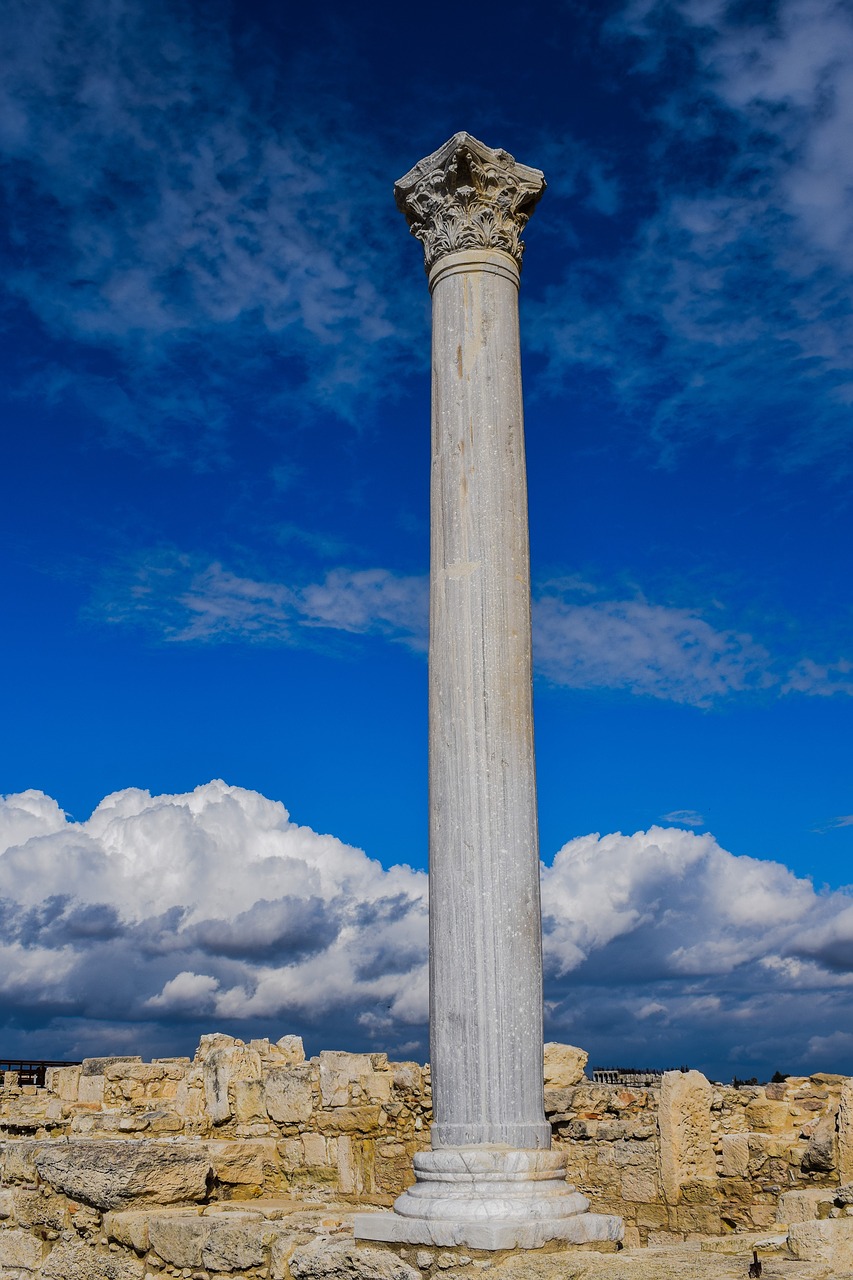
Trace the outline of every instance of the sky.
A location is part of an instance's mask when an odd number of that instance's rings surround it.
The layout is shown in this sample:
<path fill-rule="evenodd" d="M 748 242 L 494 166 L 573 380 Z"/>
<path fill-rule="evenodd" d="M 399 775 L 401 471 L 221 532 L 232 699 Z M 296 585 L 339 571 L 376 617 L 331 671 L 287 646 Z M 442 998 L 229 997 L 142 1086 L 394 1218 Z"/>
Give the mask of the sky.
<path fill-rule="evenodd" d="M 822 0 L 613 0 L 406 11 L 398 5 L 205 0 L 7 0 L 0 88 L 0 378 L 3 698 L 0 748 L 0 1050 L 8 1056 L 191 1052 L 201 1032 L 305 1037 L 307 1048 L 370 1049 L 426 1057 L 426 618 L 429 516 L 429 300 L 419 247 L 393 204 L 393 181 L 460 129 L 545 171 L 548 188 L 526 230 L 521 309 L 531 539 L 536 717 L 546 972 L 546 1035 L 589 1049 L 592 1065 L 694 1066 L 719 1079 L 805 1070 L 853 1071 L 851 444 L 853 440 L 853 5 Z"/>

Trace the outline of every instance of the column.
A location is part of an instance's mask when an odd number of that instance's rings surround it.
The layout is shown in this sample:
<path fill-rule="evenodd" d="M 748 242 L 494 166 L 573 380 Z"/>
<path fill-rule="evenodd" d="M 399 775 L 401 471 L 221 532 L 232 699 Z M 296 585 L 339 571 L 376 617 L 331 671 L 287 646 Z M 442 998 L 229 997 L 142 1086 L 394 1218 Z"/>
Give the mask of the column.
<path fill-rule="evenodd" d="M 566 1184 L 564 1159 L 550 1148 L 550 1127 L 544 1117 L 541 922 L 532 706 L 529 553 L 518 315 L 522 231 L 545 187 L 543 174 L 460 132 L 396 184 L 396 201 L 423 247 L 433 307 L 431 537 L 429 686 L 430 850 L 430 1031 L 434 1116 L 431 1151 L 415 1157 L 416 1184 L 395 1203 L 395 1213 L 357 1218 L 356 1235 L 365 1238 L 489 1248 L 534 1246 L 555 1238 L 581 1242 L 619 1239 L 621 1220 L 587 1213 L 588 1201 Z"/>

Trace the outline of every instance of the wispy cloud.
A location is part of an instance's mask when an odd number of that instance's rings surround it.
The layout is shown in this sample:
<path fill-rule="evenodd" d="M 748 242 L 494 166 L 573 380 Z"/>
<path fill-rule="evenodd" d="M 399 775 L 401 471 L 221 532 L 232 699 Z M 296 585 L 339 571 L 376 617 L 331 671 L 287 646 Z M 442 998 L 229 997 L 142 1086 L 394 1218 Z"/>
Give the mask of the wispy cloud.
<path fill-rule="evenodd" d="M 383 238 L 382 225 L 398 217 L 387 192 L 388 180 L 368 142 L 339 119 L 333 131 L 326 128 L 321 85 L 312 90 L 310 109 L 299 86 L 308 69 L 282 66 L 274 101 L 240 75 L 225 6 L 177 9 L 172 4 L 86 0 L 70 7 L 45 0 L 12 0 L 3 15 L 7 39 L 0 117 L 5 232 L 0 241 L 6 287 L 57 340 L 111 355 L 106 369 L 65 350 L 46 374 L 51 395 L 81 399 L 113 428 L 169 450 L 176 422 L 205 436 L 229 415 L 228 383 L 278 374 L 279 396 L 293 389 L 292 414 L 318 404 L 345 417 L 376 384 L 380 361 L 406 357 L 412 337 L 405 315 L 391 314 L 383 285 L 396 277 L 395 253 L 407 250 L 406 235 Z"/>
<path fill-rule="evenodd" d="M 535 613 L 536 655 L 540 671 L 554 683 L 577 688 L 624 689 L 668 700 L 707 707 L 714 699 L 751 689 L 763 689 L 774 683 L 769 652 L 747 635 L 715 629 L 695 611 L 651 604 L 641 599 L 600 601 L 580 603 L 552 594 L 538 600 Z"/>
<path fill-rule="evenodd" d="M 699 828 L 706 825 L 703 815 L 692 809 L 678 809 L 662 815 L 661 820 L 679 825 Z"/>
<path fill-rule="evenodd" d="M 144 626 L 169 642 L 306 644 L 315 629 L 356 635 L 379 634 L 421 650 L 426 647 L 428 582 L 423 576 L 399 576 L 384 568 L 352 570 L 339 567 L 329 570 L 320 581 L 301 585 L 261 580 L 231 571 L 221 564 L 170 550 L 143 554 L 107 575 L 88 612 L 88 617 L 113 624 Z"/>
<path fill-rule="evenodd" d="M 534 318 L 532 341 L 548 356 L 557 382 L 582 366 L 603 372 L 627 410 L 651 424 L 665 458 L 690 437 L 709 433 L 729 440 L 736 453 L 790 467 L 822 461 L 836 474 L 849 470 L 850 404 L 853 400 L 853 162 L 847 142 L 853 122 L 853 20 L 849 8 L 829 0 L 783 0 L 770 11 L 732 7 L 721 0 L 636 0 L 608 21 L 610 36 L 656 97 L 647 149 L 635 172 L 639 187 L 633 231 L 611 257 L 581 256 L 559 286 L 554 286 L 544 301 L 527 301 Z"/>
<path fill-rule="evenodd" d="M 731 697 L 774 691 L 819 696 L 851 692 L 850 665 L 845 660 L 827 669 L 804 657 L 787 676 L 785 663 L 747 633 L 714 625 L 700 609 L 649 602 L 638 593 L 629 598 L 608 598 L 603 590 L 575 575 L 549 580 L 533 600 L 534 657 L 537 672 L 552 684 L 569 688 L 614 690 L 705 708 Z M 170 549 L 144 552 L 107 572 L 86 613 L 93 622 L 142 627 L 169 643 L 248 643 L 306 645 L 325 634 L 377 635 L 425 652 L 428 635 L 428 579 L 421 575 L 401 575 L 381 567 L 332 567 L 317 582 L 281 581 L 236 572 L 219 561 Z"/>
<path fill-rule="evenodd" d="M 783 692 L 792 692 L 805 693 L 813 696 L 828 697 L 841 692 L 853 697 L 853 662 L 842 658 L 835 663 L 821 664 L 805 657 L 789 672 L 787 681 L 783 687 Z"/>

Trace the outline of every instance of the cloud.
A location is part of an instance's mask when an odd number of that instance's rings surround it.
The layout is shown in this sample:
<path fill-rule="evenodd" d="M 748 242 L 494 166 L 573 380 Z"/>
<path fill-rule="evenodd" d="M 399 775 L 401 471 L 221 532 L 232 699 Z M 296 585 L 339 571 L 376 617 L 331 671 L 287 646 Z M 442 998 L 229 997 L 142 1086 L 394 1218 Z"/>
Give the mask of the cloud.
<path fill-rule="evenodd" d="M 703 815 L 692 809 L 680 809 L 662 815 L 662 820 L 672 824 L 694 827 L 702 827 L 706 825 Z"/>
<path fill-rule="evenodd" d="M 651 604 L 641 599 L 578 603 L 559 595 L 547 595 L 537 600 L 535 612 L 535 650 L 539 669 L 551 682 L 576 688 L 627 689 L 634 693 L 707 707 L 715 699 L 752 689 L 763 689 L 774 683 L 769 652 L 747 635 L 716 630 L 695 611 Z"/>
<path fill-rule="evenodd" d="M 727 441 L 740 459 L 759 457 L 784 469 L 820 463 L 837 476 L 849 470 L 850 414 L 853 391 L 853 162 L 847 142 L 853 120 L 853 21 L 848 7 L 829 0 L 783 0 L 767 9 L 732 6 L 722 0 L 640 0 L 626 5 L 604 24 L 614 53 L 643 85 L 649 112 L 636 143 L 634 216 L 615 249 L 609 237 L 606 257 L 590 245 L 543 298 L 528 299 L 529 338 L 548 358 L 557 387 L 584 369 L 603 374 L 630 417 L 649 423 L 664 460 L 691 438 L 708 434 Z"/>
<path fill-rule="evenodd" d="M 321 407 L 347 418 L 386 381 L 389 362 L 411 359 L 413 335 L 423 319 L 416 307 L 397 315 L 384 286 L 412 274 L 398 272 L 395 258 L 409 250 L 405 235 L 384 236 L 385 224 L 399 220 L 388 193 L 388 176 L 367 134 L 336 112 L 334 130 L 328 127 L 334 99 L 312 68 L 256 47 L 251 79 L 241 73 L 250 49 L 232 45 L 228 8 L 221 4 L 178 10 L 164 0 L 84 0 L 72 6 L 41 0 L 11 0 L 4 13 L 7 42 L 0 106 L 0 147 L 5 230 L 0 245 L 7 296 L 22 305 L 58 345 L 19 390 L 77 403 L 106 422 L 114 437 L 135 438 L 168 454 L 194 446 L 211 459 L 229 432 L 233 403 L 275 371 L 277 391 L 260 393 L 269 408 L 284 397 L 292 415 Z"/>
<path fill-rule="evenodd" d="M 841 815 L 832 820 L 823 830 L 847 828 L 845 827 L 853 826 L 853 814 Z"/>
<path fill-rule="evenodd" d="M 237 1034 L 304 1033 L 310 1045 L 426 1052 L 427 984 L 427 877 L 403 865 L 384 868 L 357 849 L 293 823 L 282 803 L 215 781 L 184 795 L 153 796 L 134 788 L 108 795 L 86 822 L 70 822 L 49 798 L 32 791 L 0 801 L 0 1005 L 7 1035 L 25 1052 L 72 1056 L 130 1046 L 143 1053 L 187 1050 L 201 1031 L 226 1028 Z M 711 835 L 655 826 L 645 833 L 582 836 L 567 843 L 542 874 L 548 1036 L 582 1043 L 600 1065 L 621 1061 L 667 1065 L 691 1062 L 720 1077 L 805 1068 L 853 1070 L 848 1044 L 838 1032 L 853 1015 L 853 891 L 822 892 L 778 863 L 730 854 Z"/>
<path fill-rule="evenodd" d="M 532 602 L 535 670 L 554 685 L 580 689 L 609 689 L 705 708 L 727 698 L 769 691 L 819 696 L 853 692 L 852 664 L 844 660 L 823 666 L 806 657 L 784 675 L 785 665 L 749 634 L 709 623 L 700 609 L 651 603 L 638 593 L 632 598 L 604 598 L 596 585 L 572 575 L 547 581 Z M 142 627 L 169 643 L 256 643 L 291 646 L 306 645 L 331 634 L 378 635 L 423 653 L 428 645 L 428 577 L 397 574 L 385 568 L 354 569 L 337 566 L 315 583 L 280 582 L 236 572 L 219 562 L 173 549 L 148 550 L 106 571 L 86 613 L 92 622 Z"/>
<path fill-rule="evenodd" d="M 402 865 L 385 870 L 359 850 L 291 822 L 284 805 L 215 781 L 188 794 L 156 796 L 132 788 L 106 797 L 86 822 L 69 822 L 50 798 L 33 791 L 0 802 L 4 836 L 0 861 L 0 997 L 8 1023 L 21 1017 L 49 1024 L 61 1010 L 63 1052 L 75 1053 L 81 1019 L 87 1042 L 97 1036 L 96 1021 L 134 1024 L 143 1043 L 180 1035 L 179 1024 L 205 1019 L 204 1026 L 264 1019 L 267 1026 L 322 1028 L 326 1044 L 358 1033 L 358 1015 L 392 1016 L 403 1038 L 411 1039 L 411 1024 L 425 1022 L 426 877 Z"/>
<path fill-rule="evenodd" d="M 171 642 L 305 644 L 316 629 L 354 634 L 381 634 L 420 650 L 427 646 L 428 583 L 425 577 L 397 575 L 384 568 L 353 570 L 340 567 L 329 570 L 320 582 L 296 585 L 260 580 L 235 573 L 220 563 L 169 550 L 145 552 L 107 574 L 87 614 L 103 623 L 145 626 Z"/>
<path fill-rule="evenodd" d="M 835 1070 L 853 1070 L 848 1046 L 826 1039 L 848 1023 L 853 1007 L 853 891 L 822 892 L 778 863 L 729 854 L 710 835 L 657 827 L 630 835 L 591 835 L 568 842 L 543 872 L 546 979 L 552 1032 L 583 1044 L 596 1041 L 596 1054 L 609 1060 L 665 1063 L 700 1062 L 722 1079 L 752 1062 L 760 1075 L 795 1062 L 803 1068 L 832 1060 Z"/>
<path fill-rule="evenodd" d="M 797 692 L 815 696 L 826 697 L 841 693 L 853 696 L 853 663 L 843 658 L 835 663 L 819 664 L 808 658 L 803 658 L 790 671 L 782 692 Z"/>

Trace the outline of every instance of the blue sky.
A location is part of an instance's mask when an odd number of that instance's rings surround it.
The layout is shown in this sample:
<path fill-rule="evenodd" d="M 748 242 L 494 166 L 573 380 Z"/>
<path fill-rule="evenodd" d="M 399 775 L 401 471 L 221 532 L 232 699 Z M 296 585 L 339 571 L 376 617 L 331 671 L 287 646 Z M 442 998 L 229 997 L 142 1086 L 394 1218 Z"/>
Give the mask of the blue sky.
<path fill-rule="evenodd" d="M 423 1045 L 422 1006 L 349 988 L 315 1022 L 288 994 L 262 1001 L 257 969 L 229 975 L 187 951 L 186 968 L 140 976 L 136 1011 L 122 1019 L 98 995 L 99 946 L 118 946 L 116 929 L 81 928 L 76 911 L 127 922 L 134 876 L 102 897 L 69 851 L 103 797 L 130 788 L 181 798 L 214 779 L 285 804 L 294 823 L 365 852 L 381 881 L 426 868 L 426 576 L 428 565 L 429 304 L 419 248 L 393 204 L 393 181 L 460 128 L 545 170 L 549 188 L 528 228 L 521 300 L 533 573 L 538 767 L 543 862 L 570 846 L 583 901 L 614 858 L 643 907 L 618 926 L 575 920 L 567 897 L 551 920 L 553 958 L 547 991 L 551 1034 L 590 1047 L 594 1058 L 690 1062 L 722 1076 L 786 1068 L 779 1055 L 853 1073 L 848 987 L 853 983 L 851 729 L 853 662 L 850 597 L 853 211 L 853 10 L 827 0 L 532 3 L 521 13 L 434 4 L 426 16 L 388 5 L 226 3 L 11 0 L 0 102 L 0 219 L 5 683 L 0 792 L 44 791 L 80 828 L 33 801 L 9 803 L 9 840 L 48 839 L 66 876 L 50 890 L 78 923 L 43 946 L 17 927 L 34 852 L 6 860 L 7 954 L 24 976 L 5 991 L 7 1052 L 75 1053 L 108 1042 L 166 1048 L 212 1026 L 274 1018 L 324 1044 Z M 167 871 L 175 857 L 158 825 L 166 808 L 136 800 L 152 863 Z M 71 945 L 87 1000 L 37 993 Z M 420 951 L 401 971 L 398 935 L 370 964 L 422 991 Z M 206 920 L 220 919 L 225 956 L 262 896 L 236 913 L 205 899 Z M 303 964 L 287 910 L 279 909 L 278 967 Z M 747 892 L 758 906 L 736 926 L 708 905 Z M 255 834 L 229 857 L 210 854 L 211 874 L 237 875 Z M 700 907 L 683 896 L 700 851 L 708 886 Z M 653 893 L 632 863 L 661 861 Z M 624 972 L 648 972 L 645 988 L 623 989 Z M 572 842 L 600 832 L 597 859 Z M 784 1037 L 795 1009 L 800 1040 Z"/>

